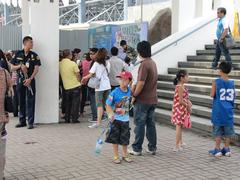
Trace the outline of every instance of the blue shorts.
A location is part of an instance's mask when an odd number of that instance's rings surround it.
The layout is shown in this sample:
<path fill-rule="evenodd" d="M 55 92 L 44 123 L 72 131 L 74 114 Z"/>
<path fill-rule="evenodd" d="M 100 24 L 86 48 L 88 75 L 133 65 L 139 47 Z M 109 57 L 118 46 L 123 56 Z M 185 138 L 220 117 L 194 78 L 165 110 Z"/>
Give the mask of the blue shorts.
<path fill-rule="evenodd" d="M 213 136 L 218 137 L 230 137 L 234 135 L 235 135 L 234 127 L 230 125 L 231 126 L 218 126 L 214 125 L 213 128 Z"/>

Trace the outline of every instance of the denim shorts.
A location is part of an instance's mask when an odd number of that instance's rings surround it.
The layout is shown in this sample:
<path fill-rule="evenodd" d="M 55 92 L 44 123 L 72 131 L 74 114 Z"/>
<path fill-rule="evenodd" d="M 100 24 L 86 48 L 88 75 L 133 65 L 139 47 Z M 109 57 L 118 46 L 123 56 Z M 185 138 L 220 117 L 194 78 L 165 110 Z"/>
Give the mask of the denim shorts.
<path fill-rule="evenodd" d="M 216 137 L 230 137 L 234 135 L 235 134 L 234 127 L 230 125 L 231 126 L 213 126 L 213 135 Z"/>
<path fill-rule="evenodd" d="M 95 92 L 96 104 L 97 107 L 105 107 L 106 103 L 106 101 L 110 93 L 110 90 L 105 90 L 107 91 L 97 91 Z"/>

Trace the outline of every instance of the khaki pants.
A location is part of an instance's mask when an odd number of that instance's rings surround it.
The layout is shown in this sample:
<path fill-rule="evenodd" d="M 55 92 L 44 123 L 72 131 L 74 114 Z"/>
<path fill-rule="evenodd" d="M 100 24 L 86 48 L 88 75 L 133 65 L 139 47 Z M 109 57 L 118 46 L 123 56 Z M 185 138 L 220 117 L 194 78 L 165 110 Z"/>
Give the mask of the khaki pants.
<path fill-rule="evenodd" d="M 6 151 L 6 139 L 1 139 L 0 137 L 0 180 L 2 180 L 4 176 L 5 161 L 6 161 L 5 157 Z"/>

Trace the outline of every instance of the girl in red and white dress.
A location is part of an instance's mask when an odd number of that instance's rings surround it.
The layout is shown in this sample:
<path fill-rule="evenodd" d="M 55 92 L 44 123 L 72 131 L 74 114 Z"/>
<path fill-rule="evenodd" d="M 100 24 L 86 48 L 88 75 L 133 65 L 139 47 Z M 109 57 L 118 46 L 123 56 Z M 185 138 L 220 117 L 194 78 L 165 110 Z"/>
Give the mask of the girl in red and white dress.
<path fill-rule="evenodd" d="M 189 94 L 188 90 L 185 86 L 184 84 L 188 82 L 188 75 L 187 71 L 183 70 L 180 70 L 177 74 L 175 79 L 174 80 L 174 85 L 176 86 L 175 91 L 174 99 L 173 103 L 172 114 L 171 122 L 176 126 L 176 145 L 172 151 L 177 152 L 183 150 L 183 146 L 185 145 L 182 140 L 182 128 L 190 128 L 191 126 L 190 116 L 192 105 L 191 101 L 189 99 Z"/>

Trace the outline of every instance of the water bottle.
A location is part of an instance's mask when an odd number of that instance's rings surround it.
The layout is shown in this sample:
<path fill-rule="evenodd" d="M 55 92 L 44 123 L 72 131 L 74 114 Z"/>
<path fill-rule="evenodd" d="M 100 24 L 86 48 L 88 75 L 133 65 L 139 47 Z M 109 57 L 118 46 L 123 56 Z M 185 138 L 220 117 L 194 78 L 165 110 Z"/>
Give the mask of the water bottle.
<path fill-rule="evenodd" d="M 96 143 L 95 154 L 98 155 L 100 154 L 103 146 L 103 140 L 100 138 L 99 138 Z"/>

